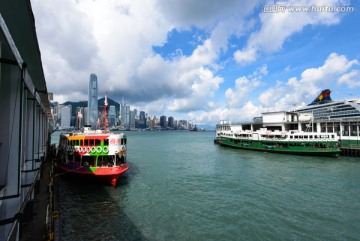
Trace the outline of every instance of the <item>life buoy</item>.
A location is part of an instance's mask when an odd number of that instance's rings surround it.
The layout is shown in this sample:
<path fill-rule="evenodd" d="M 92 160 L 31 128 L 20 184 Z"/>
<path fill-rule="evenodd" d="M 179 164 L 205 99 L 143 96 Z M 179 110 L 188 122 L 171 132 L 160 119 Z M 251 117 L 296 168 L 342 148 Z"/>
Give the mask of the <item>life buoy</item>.
<path fill-rule="evenodd" d="M 109 151 L 108 147 L 106 146 L 103 147 L 103 152 L 106 153 L 110 152 Z"/>
<path fill-rule="evenodd" d="M 102 147 L 101 146 L 97 146 L 96 149 L 97 153 L 99 153 L 99 155 L 102 151 Z"/>
<path fill-rule="evenodd" d="M 91 153 L 94 154 L 96 153 L 96 147 L 92 147 L 91 149 Z"/>
<path fill-rule="evenodd" d="M 87 150 L 88 153 L 92 150 L 90 146 L 89 147 L 88 145 Z"/>

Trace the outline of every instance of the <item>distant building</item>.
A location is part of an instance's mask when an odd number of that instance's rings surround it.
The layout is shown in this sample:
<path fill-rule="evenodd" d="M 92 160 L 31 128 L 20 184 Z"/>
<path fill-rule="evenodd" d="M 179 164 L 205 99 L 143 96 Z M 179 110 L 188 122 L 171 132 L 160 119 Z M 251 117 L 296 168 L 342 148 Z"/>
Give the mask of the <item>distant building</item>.
<path fill-rule="evenodd" d="M 79 128 L 83 127 L 85 122 L 84 121 L 85 117 L 84 119 L 84 108 L 82 107 L 77 107 L 76 110 L 76 117 L 75 115 L 76 119 L 75 128 Z"/>
<path fill-rule="evenodd" d="M 120 118 L 121 126 L 125 126 L 126 124 L 126 104 L 123 98 L 122 101 L 120 105 Z"/>
<path fill-rule="evenodd" d="M 139 128 L 143 129 L 147 128 L 147 121 L 146 116 L 144 111 L 140 111 L 139 120 Z"/>
<path fill-rule="evenodd" d="M 84 125 L 89 125 L 89 119 L 88 121 L 89 116 L 88 112 L 89 108 L 87 107 L 85 107 L 84 110 L 84 117 L 83 115 L 84 119 Z"/>
<path fill-rule="evenodd" d="M 130 129 L 134 129 L 135 127 L 135 121 L 136 113 L 136 109 L 132 111 L 130 111 L 130 124 L 129 122 L 130 126 Z"/>
<path fill-rule="evenodd" d="M 128 128 L 130 128 L 130 106 L 126 106 L 125 111 L 125 126 Z"/>
<path fill-rule="evenodd" d="M 61 129 L 65 129 L 70 127 L 71 115 L 71 108 L 69 106 L 65 106 L 61 108 Z"/>
<path fill-rule="evenodd" d="M 160 126 L 163 128 L 167 127 L 166 122 L 166 116 L 160 116 Z"/>
<path fill-rule="evenodd" d="M 173 128 L 174 128 L 174 119 L 171 115 L 169 118 L 168 116 L 168 127 Z"/>
<path fill-rule="evenodd" d="M 98 119 L 98 88 L 97 77 L 96 75 L 92 73 L 90 76 L 89 86 L 88 99 L 88 124 L 94 126 L 96 126 Z"/>
<path fill-rule="evenodd" d="M 189 129 L 188 124 L 189 123 L 185 120 L 179 120 L 178 123 L 178 128 L 181 129 Z"/>
<path fill-rule="evenodd" d="M 117 124 L 116 121 L 117 123 L 116 118 L 116 111 L 115 106 L 110 106 L 109 109 L 108 115 L 109 125 L 111 126 L 115 126 Z"/>

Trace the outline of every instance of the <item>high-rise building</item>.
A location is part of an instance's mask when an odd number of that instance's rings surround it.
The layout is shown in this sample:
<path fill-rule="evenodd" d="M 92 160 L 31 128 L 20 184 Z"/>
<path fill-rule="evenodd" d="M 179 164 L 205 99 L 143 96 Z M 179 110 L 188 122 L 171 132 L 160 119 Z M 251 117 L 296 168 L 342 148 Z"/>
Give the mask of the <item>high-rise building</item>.
<path fill-rule="evenodd" d="M 173 128 L 174 128 L 174 119 L 171 115 L 169 118 L 168 116 L 168 127 Z"/>
<path fill-rule="evenodd" d="M 84 121 L 85 117 L 84 119 L 84 108 L 82 107 L 78 107 L 77 106 L 75 115 L 76 121 L 75 128 L 79 128 L 83 127 L 85 122 Z"/>
<path fill-rule="evenodd" d="M 145 114 L 145 112 L 144 111 L 140 111 L 139 122 L 139 128 L 143 129 L 147 128 L 147 120 Z"/>
<path fill-rule="evenodd" d="M 70 127 L 71 115 L 71 110 L 69 106 L 65 106 L 61 108 L 61 128 L 64 129 L 68 128 Z"/>
<path fill-rule="evenodd" d="M 130 124 L 129 122 L 130 126 L 130 129 L 134 129 L 135 127 L 135 121 L 136 113 L 136 109 L 131 111 L 130 112 Z"/>
<path fill-rule="evenodd" d="M 164 128 L 165 126 L 166 128 L 166 116 L 160 116 L 160 126 Z"/>
<path fill-rule="evenodd" d="M 108 114 L 109 118 L 108 117 L 109 121 L 109 125 L 111 126 L 115 126 L 116 124 L 116 111 L 115 106 L 111 106 L 110 105 Z"/>
<path fill-rule="evenodd" d="M 92 126 L 96 126 L 98 119 L 98 88 L 97 77 L 96 75 L 92 73 L 90 76 L 89 86 L 88 99 L 88 116 L 87 121 L 88 119 L 88 124 Z"/>
<path fill-rule="evenodd" d="M 120 118 L 121 126 L 125 126 L 126 124 L 126 104 L 124 100 L 124 98 L 122 98 L 122 101 L 120 105 Z"/>
<path fill-rule="evenodd" d="M 84 119 L 84 125 L 89 125 L 89 120 L 88 122 L 89 115 L 88 114 L 89 110 L 88 112 L 89 108 L 87 107 L 85 107 L 84 110 L 84 117 L 83 115 Z"/>
<path fill-rule="evenodd" d="M 125 121 L 125 125 L 127 128 L 131 128 L 129 127 L 130 125 L 130 106 L 127 105 L 126 108 L 126 114 L 125 112 L 126 116 Z"/>

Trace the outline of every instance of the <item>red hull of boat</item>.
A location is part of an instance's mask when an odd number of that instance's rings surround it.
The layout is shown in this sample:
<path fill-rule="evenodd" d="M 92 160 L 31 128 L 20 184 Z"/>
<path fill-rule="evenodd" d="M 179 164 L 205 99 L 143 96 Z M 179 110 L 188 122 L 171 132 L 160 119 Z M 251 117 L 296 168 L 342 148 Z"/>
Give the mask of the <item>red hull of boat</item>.
<path fill-rule="evenodd" d="M 66 172 L 74 174 L 81 176 L 90 176 L 98 178 L 104 180 L 107 184 L 112 186 L 115 187 L 116 185 L 117 180 L 121 174 L 122 174 L 128 170 L 128 164 L 122 164 L 121 166 L 105 167 L 76 167 L 72 165 L 63 164 L 59 164 L 58 167 L 64 172 Z"/>

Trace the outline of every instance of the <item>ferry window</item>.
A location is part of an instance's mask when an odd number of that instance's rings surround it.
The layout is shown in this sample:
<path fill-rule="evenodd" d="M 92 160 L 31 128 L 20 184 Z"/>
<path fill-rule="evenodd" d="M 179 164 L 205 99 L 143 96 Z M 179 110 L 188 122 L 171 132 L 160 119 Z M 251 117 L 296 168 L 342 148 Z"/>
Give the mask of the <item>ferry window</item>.
<path fill-rule="evenodd" d="M 95 140 L 95 144 L 96 146 L 100 145 L 100 140 L 98 139 Z"/>
<path fill-rule="evenodd" d="M 293 139 L 293 136 L 290 136 L 290 139 Z"/>
<path fill-rule="evenodd" d="M 81 143 L 78 145 L 83 146 L 83 140 L 78 141 Z"/>
<path fill-rule="evenodd" d="M 89 140 L 85 139 L 84 141 L 84 145 L 87 146 L 89 146 Z"/>
<path fill-rule="evenodd" d="M 109 145 L 109 139 L 105 139 L 104 141 L 104 145 L 107 145 L 105 146 Z"/>
<path fill-rule="evenodd" d="M 121 145 L 124 145 L 124 139 L 121 139 Z"/>
<path fill-rule="evenodd" d="M 126 146 L 127 141 L 126 137 L 125 139 L 124 137 L 124 143 Z"/>

